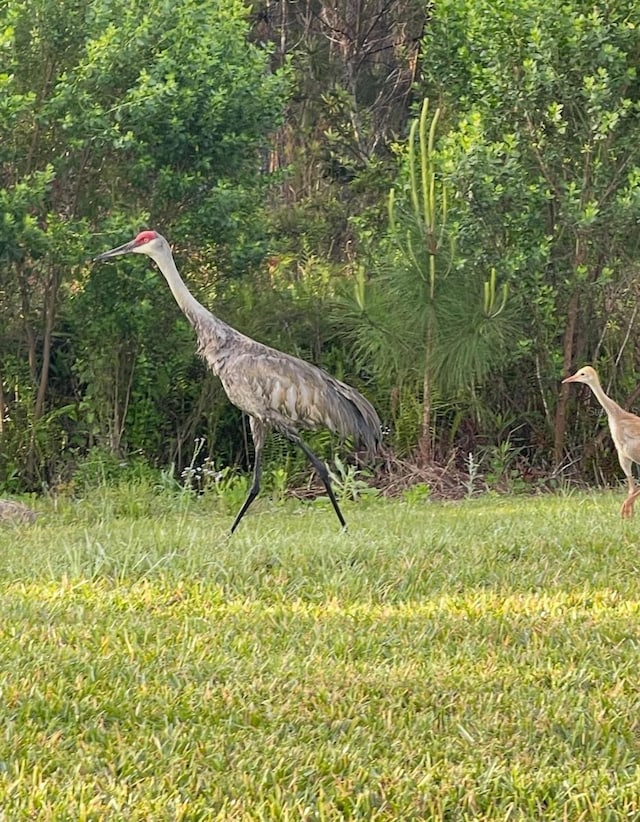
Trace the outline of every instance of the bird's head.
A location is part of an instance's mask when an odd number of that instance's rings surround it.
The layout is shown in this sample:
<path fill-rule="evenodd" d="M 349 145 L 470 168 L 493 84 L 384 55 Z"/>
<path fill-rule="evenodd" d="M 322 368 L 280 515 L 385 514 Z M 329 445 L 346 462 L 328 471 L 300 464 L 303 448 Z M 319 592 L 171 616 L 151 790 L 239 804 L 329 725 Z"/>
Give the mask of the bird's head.
<path fill-rule="evenodd" d="M 101 261 L 129 253 L 140 253 L 155 258 L 157 254 L 161 253 L 168 248 L 167 242 L 163 236 L 152 230 L 146 230 L 141 232 L 132 240 L 122 245 L 102 253 L 93 258 L 93 261 Z"/>
<path fill-rule="evenodd" d="M 580 369 L 572 376 L 566 378 L 561 382 L 566 383 L 572 383 L 577 382 L 584 383 L 591 385 L 598 382 L 597 372 L 590 366 L 585 366 Z"/>

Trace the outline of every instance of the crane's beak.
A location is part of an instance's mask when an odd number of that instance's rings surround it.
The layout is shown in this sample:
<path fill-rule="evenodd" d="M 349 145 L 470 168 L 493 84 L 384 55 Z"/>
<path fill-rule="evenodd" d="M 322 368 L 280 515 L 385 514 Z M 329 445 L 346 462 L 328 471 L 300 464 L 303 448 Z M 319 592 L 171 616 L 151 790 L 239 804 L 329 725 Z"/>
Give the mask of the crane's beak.
<path fill-rule="evenodd" d="M 572 376 L 565 378 L 562 382 L 562 384 L 575 382 L 579 380 L 576 379 L 578 375 L 577 373 Z"/>
<path fill-rule="evenodd" d="M 106 260 L 111 258 L 131 252 L 135 246 L 135 241 L 130 241 L 120 246 L 112 249 L 95 256 L 92 260 L 93 262 Z"/>

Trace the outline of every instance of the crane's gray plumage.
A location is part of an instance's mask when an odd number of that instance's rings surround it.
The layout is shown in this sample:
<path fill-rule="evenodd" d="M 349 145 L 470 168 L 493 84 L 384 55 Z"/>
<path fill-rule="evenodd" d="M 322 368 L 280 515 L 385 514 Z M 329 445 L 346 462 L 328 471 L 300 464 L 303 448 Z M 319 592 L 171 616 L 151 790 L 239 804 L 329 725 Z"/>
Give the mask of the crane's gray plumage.
<path fill-rule="evenodd" d="M 143 231 L 132 241 L 97 256 L 94 260 L 102 260 L 128 253 L 140 253 L 152 257 L 164 275 L 177 302 L 193 326 L 199 343 L 199 352 L 214 373 L 218 375 L 231 402 L 249 415 L 255 450 L 254 477 L 250 491 L 231 528 L 232 533 L 259 491 L 261 471 L 261 459 L 266 433 L 275 428 L 301 448 L 313 464 L 324 484 L 335 511 L 343 527 L 345 522 L 332 489 L 327 468 L 313 453 L 300 437 L 299 429 L 314 429 L 325 427 L 343 437 L 351 437 L 372 457 L 380 444 L 381 424 L 375 409 L 356 389 L 332 377 L 316 366 L 253 340 L 222 321 L 200 304 L 188 290 L 177 269 L 168 242 L 156 231 Z"/>

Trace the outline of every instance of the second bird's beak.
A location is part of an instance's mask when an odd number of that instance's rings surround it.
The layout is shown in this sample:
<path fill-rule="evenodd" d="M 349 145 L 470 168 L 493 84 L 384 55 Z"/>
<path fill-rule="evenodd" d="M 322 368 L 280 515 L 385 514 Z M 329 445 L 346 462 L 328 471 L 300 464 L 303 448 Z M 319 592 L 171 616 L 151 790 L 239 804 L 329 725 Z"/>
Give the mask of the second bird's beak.
<path fill-rule="evenodd" d="M 92 262 L 105 260 L 110 258 L 128 253 L 132 250 L 135 244 L 132 240 L 122 245 L 102 253 L 92 258 Z"/>
<path fill-rule="evenodd" d="M 575 377 L 576 379 L 577 374 L 573 374 L 575 375 L 565 378 L 562 382 L 562 384 L 563 384 L 576 381 Z"/>

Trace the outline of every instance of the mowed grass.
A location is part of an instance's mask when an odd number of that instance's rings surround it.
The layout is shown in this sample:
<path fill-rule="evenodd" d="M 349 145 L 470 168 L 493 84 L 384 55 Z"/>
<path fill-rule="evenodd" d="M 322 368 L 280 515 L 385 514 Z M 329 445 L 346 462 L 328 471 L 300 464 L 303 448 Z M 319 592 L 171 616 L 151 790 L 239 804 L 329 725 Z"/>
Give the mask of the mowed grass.
<path fill-rule="evenodd" d="M 475 499 L 456 503 L 377 501 L 345 506 L 350 531 L 344 535 L 327 504 L 256 505 L 232 538 L 226 536 L 232 516 L 218 513 L 205 499 L 183 504 L 133 487 L 125 494 L 45 507 L 36 525 L 0 531 L 0 820 L 467 820 L 603 820 L 640 819 L 640 522 L 619 520 L 620 494 Z"/>

